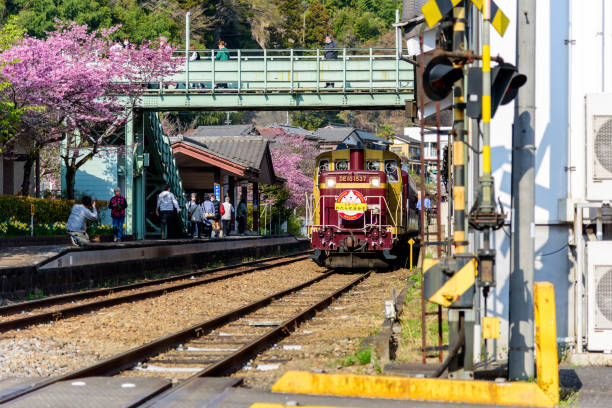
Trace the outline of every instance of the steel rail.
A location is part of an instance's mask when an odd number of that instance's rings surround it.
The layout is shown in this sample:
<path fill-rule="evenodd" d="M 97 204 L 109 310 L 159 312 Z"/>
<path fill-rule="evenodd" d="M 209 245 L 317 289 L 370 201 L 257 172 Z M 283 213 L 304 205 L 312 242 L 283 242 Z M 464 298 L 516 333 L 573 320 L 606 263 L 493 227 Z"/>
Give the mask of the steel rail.
<path fill-rule="evenodd" d="M 371 275 L 371 271 L 368 271 L 313 305 L 295 315 L 284 322 L 280 325 L 245 345 L 230 355 L 202 370 L 196 373 L 179 385 L 162 393 L 142 407 L 149 407 L 155 404 L 168 395 L 188 386 L 201 377 L 219 376 L 228 375 L 240 369 L 253 357 L 272 346 L 295 330 L 300 324 L 314 316 L 316 312 L 330 305 L 333 300 L 360 283 Z"/>
<path fill-rule="evenodd" d="M 180 284 L 168 287 L 160 288 L 137 293 L 129 294 L 117 297 L 79 305 L 71 306 L 55 311 L 45 312 L 21 318 L 0 322 L 0 332 L 23 328 L 30 325 L 46 322 L 52 320 L 58 320 L 106 307 L 112 306 L 133 301 L 138 301 L 176 291 L 234 277 L 264 269 L 280 266 L 306 259 L 306 256 L 289 259 L 272 265 L 265 265 L 257 266 L 244 270 Z M 182 275 L 182 278 L 176 277 L 164 279 L 185 279 L 185 276 L 193 276 L 194 274 Z M 236 265 L 230 268 L 240 267 L 244 265 Z M 116 288 L 109 293 L 119 290 Z M 154 281 L 157 284 L 164 282 Z M 207 271 L 200 274 L 208 273 L 211 271 Z"/>
<path fill-rule="evenodd" d="M 108 295 L 118 291 L 136 289 L 147 286 L 151 286 L 188 278 L 192 276 L 199 276 L 244 266 L 254 265 L 265 262 L 308 254 L 313 251 L 308 250 L 294 253 L 292 254 L 266 258 L 232 265 L 225 265 L 220 267 L 204 270 L 195 270 L 192 272 L 153 280 L 149 280 L 135 283 L 105 288 L 90 290 L 47 297 L 40 299 L 17 303 L 0 307 L 0 315 L 6 315 L 18 313 L 42 307 L 50 306 L 71 301 L 85 299 L 91 297 Z"/>
<path fill-rule="evenodd" d="M 0 405 L 46 387 L 58 382 L 93 376 L 111 376 L 121 371 L 132 367 L 142 360 L 170 349 L 178 345 L 203 335 L 208 332 L 268 305 L 274 300 L 298 291 L 333 275 L 333 272 L 328 272 L 288 289 L 283 290 L 239 308 L 233 310 L 204 322 L 199 323 L 190 327 L 113 356 L 87 367 L 75 370 L 60 376 L 49 378 L 38 383 L 34 383 L 31 387 L 0 397 Z"/>

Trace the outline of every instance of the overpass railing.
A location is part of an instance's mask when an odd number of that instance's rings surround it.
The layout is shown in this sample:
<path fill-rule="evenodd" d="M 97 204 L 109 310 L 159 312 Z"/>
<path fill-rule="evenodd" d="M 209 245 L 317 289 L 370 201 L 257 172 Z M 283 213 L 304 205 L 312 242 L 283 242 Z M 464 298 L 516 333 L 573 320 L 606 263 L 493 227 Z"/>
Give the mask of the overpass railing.
<path fill-rule="evenodd" d="M 197 50 L 200 60 L 189 61 L 193 50 L 186 56 L 185 51 L 175 53 L 176 57 L 185 60 L 183 69 L 175 75 L 166 78 L 158 84 L 151 84 L 148 93 L 263 93 L 286 92 L 292 93 L 305 92 L 357 92 L 374 93 L 405 92 L 414 90 L 414 70 L 412 65 L 400 59 L 395 49 L 369 48 L 365 49 L 342 48 L 333 50 L 338 54 L 336 59 L 325 59 L 325 52 L 330 49 L 290 49 L 286 50 L 270 49 L 250 49 L 222 50 L 229 53 L 229 59 L 224 61 L 215 59 L 220 50 Z"/>

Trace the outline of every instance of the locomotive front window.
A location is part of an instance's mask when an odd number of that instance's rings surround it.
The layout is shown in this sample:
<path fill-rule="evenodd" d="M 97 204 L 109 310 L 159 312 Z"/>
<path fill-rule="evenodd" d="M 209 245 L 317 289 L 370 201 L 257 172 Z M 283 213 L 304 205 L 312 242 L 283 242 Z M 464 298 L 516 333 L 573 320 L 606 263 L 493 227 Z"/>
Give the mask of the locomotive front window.
<path fill-rule="evenodd" d="M 399 179 L 397 163 L 395 160 L 385 160 L 385 173 L 389 182 L 397 182 Z"/>
<path fill-rule="evenodd" d="M 330 171 L 329 170 L 329 160 L 325 159 L 321 159 L 318 164 L 317 169 L 316 179 L 316 183 L 318 183 L 319 177 L 322 172 Z"/>
<path fill-rule="evenodd" d="M 335 166 L 334 170 L 348 170 L 349 166 L 348 161 L 346 160 L 338 160 L 335 162 Z"/>
<path fill-rule="evenodd" d="M 370 171 L 380 171 L 380 161 L 376 160 L 367 160 L 366 163 L 366 169 Z"/>

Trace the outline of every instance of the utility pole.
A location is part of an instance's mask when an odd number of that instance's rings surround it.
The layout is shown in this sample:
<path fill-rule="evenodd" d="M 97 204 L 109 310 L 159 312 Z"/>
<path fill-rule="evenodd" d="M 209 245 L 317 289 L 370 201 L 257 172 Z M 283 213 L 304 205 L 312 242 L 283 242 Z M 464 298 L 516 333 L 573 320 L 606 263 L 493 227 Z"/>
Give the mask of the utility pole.
<path fill-rule="evenodd" d="M 535 139 L 534 135 L 535 95 L 535 48 L 536 0 L 517 0 L 517 69 L 529 78 L 525 86 L 519 89 L 515 109 L 512 149 L 512 225 L 513 229 L 511 244 L 512 264 L 510 277 L 509 344 L 509 378 L 524 380 L 534 377 L 534 305 L 533 301 L 534 279 L 534 244 L 535 226 L 534 222 L 535 194 Z"/>

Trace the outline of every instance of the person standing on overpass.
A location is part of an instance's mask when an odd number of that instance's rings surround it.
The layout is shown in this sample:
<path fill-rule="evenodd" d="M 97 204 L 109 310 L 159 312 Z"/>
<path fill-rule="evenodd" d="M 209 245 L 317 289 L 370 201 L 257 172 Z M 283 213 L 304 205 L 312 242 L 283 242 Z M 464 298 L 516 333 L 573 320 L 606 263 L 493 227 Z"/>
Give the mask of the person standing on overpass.
<path fill-rule="evenodd" d="M 336 60 L 338 57 L 337 45 L 333 39 L 330 34 L 327 34 L 325 38 L 324 53 L 325 60 Z M 334 83 L 332 82 L 326 82 L 325 88 L 334 88 Z"/>
<path fill-rule="evenodd" d="M 170 186 L 168 184 L 164 184 L 163 190 L 159 195 L 157 200 L 156 215 L 160 217 L 161 229 L 161 239 L 164 240 L 167 238 L 167 228 L 168 220 L 172 219 L 174 215 L 175 208 L 179 214 L 181 210 L 179 206 L 176 198 L 170 190 Z"/>

